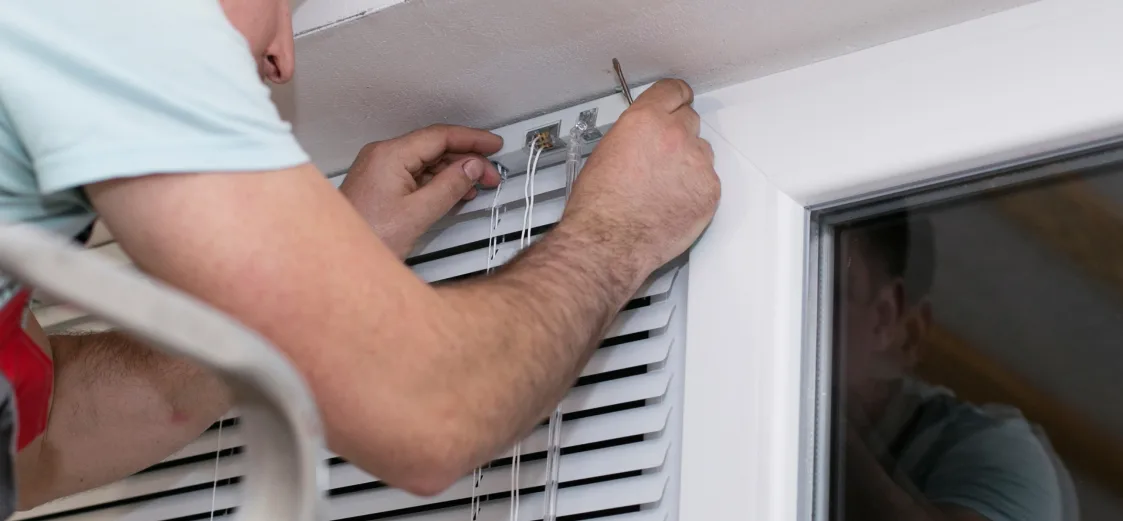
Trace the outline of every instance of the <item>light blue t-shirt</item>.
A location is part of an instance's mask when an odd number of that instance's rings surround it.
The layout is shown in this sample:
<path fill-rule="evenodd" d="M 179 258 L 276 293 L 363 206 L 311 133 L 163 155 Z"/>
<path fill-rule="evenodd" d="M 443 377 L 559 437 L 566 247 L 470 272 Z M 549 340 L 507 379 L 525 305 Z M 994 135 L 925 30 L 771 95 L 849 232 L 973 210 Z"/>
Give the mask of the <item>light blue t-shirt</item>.
<path fill-rule="evenodd" d="M 1013 408 L 996 406 L 978 407 L 959 400 L 948 390 L 928 385 L 918 380 L 906 379 L 876 427 L 876 438 L 882 440 L 894 478 L 911 489 L 915 489 L 929 501 L 938 505 L 953 505 L 973 511 L 990 521 L 1071 521 L 1075 498 L 1067 493 L 1067 472 L 1047 444 L 1047 439 Z"/>
<path fill-rule="evenodd" d="M 65 235 L 73 236 L 93 221 L 94 213 L 80 186 L 114 178 L 167 173 L 270 170 L 295 166 L 309 161 L 271 101 L 245 39 L 229 24 L 217 0 L 3 0 L 0 10 L 0 221 L 36 222 Z"/>

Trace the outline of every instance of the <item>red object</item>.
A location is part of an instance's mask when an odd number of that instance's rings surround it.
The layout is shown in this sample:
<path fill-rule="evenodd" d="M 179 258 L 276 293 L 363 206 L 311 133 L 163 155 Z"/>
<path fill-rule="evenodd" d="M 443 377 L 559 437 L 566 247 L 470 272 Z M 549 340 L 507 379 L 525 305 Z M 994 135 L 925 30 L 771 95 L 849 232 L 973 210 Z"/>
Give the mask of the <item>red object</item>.
<path fill-rule="evenodd" d="M 0 370 L 7 378 L 13 390 L 18 414 L 17 425 L 17 450 L 21 450 L 46 429 L 54 376 L 52 361 L 24 330 L 22 324 L 24 310 L 30 297 L 30 292 L 25 290 L 18 293 L 0 309 Z"/>

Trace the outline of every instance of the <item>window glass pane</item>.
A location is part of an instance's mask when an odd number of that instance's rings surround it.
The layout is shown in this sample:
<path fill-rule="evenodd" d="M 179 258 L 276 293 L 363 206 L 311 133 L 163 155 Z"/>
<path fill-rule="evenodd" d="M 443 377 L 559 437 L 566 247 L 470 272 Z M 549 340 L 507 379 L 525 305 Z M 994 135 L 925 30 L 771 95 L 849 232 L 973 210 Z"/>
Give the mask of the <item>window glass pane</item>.
<path fill-rule="evenodd" d="M 832 427 L 830 498 L 830 519 L 841 521 L 977 520 L 982 521 L 1123 521 L 1123 165 L 1110 164 L 871 217 L 834 227 Z"/>

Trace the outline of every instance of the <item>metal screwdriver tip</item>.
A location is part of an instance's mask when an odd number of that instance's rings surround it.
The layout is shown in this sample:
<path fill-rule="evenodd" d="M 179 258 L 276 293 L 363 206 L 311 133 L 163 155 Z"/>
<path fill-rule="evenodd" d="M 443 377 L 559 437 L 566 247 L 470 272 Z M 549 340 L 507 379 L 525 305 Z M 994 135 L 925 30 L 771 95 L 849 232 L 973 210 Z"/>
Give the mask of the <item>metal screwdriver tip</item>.
<path fill-rule="evenodd" d="M 613 57 L 612 62 L 619 86 L 629 105 L 631 105 L 634 101 L 634 100 L 618 59 L 614 58 Z"/>

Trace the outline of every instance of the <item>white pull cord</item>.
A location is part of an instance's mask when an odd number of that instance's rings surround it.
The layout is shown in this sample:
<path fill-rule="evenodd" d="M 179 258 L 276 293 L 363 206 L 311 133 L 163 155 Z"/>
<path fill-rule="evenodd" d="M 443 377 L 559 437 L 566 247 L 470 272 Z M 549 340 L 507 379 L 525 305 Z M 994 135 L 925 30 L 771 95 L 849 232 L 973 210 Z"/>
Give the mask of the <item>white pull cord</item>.
<path fill-rule="evenodd" d="M 524 204 L 525 204 L 522 230 L 520 236 L 520 250 L 529 246 L 533 227 L 533 212 L 535 199 L 534 184 L 539 160 L 542 153 L 547 147 L 540 139 L 536 138 L 531 144 L 528 156 L 526 176 L 524 183 Z M 511 500 L 509 511 L 509 521 L 518 521 L 520 505 L 521 465 L 521 440 L 514 445 L 512 452 L 512 465 L 510 479 L 510 488 Z"/>
<path fill-rule="evenodd" d="M 471 512 L 470 519 L 472 521 L 476 521 L 477 518 L 480 511 L 482 501 L 478 494 L 478 489 L 483 476 L 483 467 L 477 467 L 473 472 L 473 479 L 471 496 L 470 511 Z"/>
<path fill-rule="evenodd" d="M 560 404 L 550 416 L 547 432 L 547 447 L 543 521 L 556 521 L 558 493 L 560 473 L 562 412 Z M 567 147 L 566 166 L 566 202 L 570 195 L 579 170 L 581 158 L 580 149 L 580 135 L 587 130 L 587 126 L 584 122 L 579 120 L 569 133 L 569 142 Z"/>
<path fill-rule="evenodd" d="M 506 213 L 506 205 L 500 206 L 498 203 L 504 181 L 502 177 L 495 192 L 491 206 L 488 252 L 485 273 L 490 275 L 495 269 L 494 263 L 500 243 L 500 237 L 497 237 L 497 229 L 501 219 L 501 212 Z"/>
<path fill-rule="evenodd" d="M 520 250 L 528 246 L 530 242 L 531 234 L 533 227 L 533 209 L 535 200 L 534 185 L 538 163 L 542 153 L 546 147 L 536 138 L 531 144 L 528 159 L 526 178 L 524 182 L 524 200 L 525 204 L 522 233 L 520 235 Z"/>
<path fill-rule="evenodd" d="M 560 474 L 560 461 L 562 412 L 560 406 L 551 414 L 548 426 L 547 441 L 546 474 L 544 497 L 544 506 L 543 521 L 556 521 L 557 498 Z"/>
<path fill-rule="evenodd" d="M 210 520 L 213 521 L 215 514 L 219 469 L 222 447 L 222 433 L 224 420 L 220 419 L 218 423 L 217 436 L 217 445 L 213 477 L 212 492 L 212 499 L 210 511 Z"/>
<path fill-rule="evenodd" d="M 498 204 L 504 181 L 502 176 L 496 188 L 490 210 L 490 228 L 485 273 L 490 275 L 494 270 L 494 263 L 500 242 L 497 232 L 498 225 L 501 220 L 501 213 L 505 212 L 506 207 Z M 482 500 L 478 492 L 484 473 L 485 467 L 481 466 L 473 470 L 470 509 L 470 521 L 476 521 L 482 506 Z M 489 462 L 487 467 L 491 467 Z"/>

